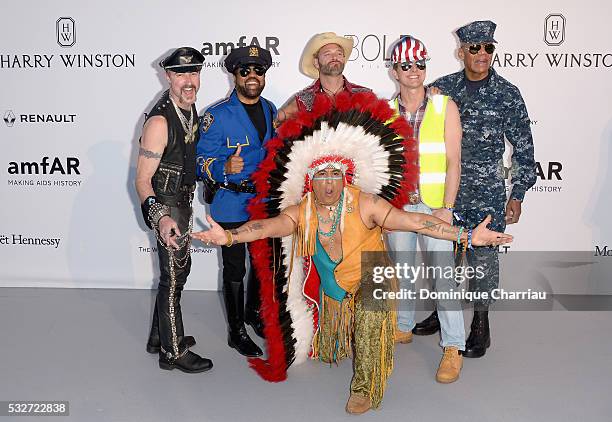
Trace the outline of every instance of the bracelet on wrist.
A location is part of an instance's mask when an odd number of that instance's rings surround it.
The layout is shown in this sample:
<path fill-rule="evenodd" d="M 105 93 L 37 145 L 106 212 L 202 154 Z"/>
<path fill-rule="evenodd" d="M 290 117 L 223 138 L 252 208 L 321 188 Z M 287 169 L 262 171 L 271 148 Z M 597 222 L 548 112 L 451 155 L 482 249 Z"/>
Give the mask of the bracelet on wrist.
<path fill-rule="evenodd" d="M 170 208 L 166 205 L 156 202 L 149 207 L 149 220 L 152 226 L 157 229 L 159 226 L 159 222 L 162 218 L 166 216 L 170 216 Z"/>
<path fill-rule="evenodd" d="M 227 247 L 231 247 L 234 243 L 234 239 L 232 234 L 229 230 L 225 230 L 226 235 L 228 239 L 225 245 Z"/>
<path fill-rule="evenodd" d="M 461 243 L 461 239 L 464 229 L 464 228 L 462 225 L 459 229 L 457 239 L 457 243 L 459 244 Z"/>
<path fill-rule="evenodd" d="M 467 236 L 467 248 L 469 249 L 473 249 L 472 242 L 472 237 L 473 231 L 472 229 L 468 229 Z"/>
<path fill-rule="evenodd" d="M 167 206 L 159 202 L 155 196 L 150 196 L 145 199 L 141 205 L 141 210 L 145 221 L 148 227 L 152 229 L 158 227 L 159 221 L 161 218 L 167 215 L 170 216 L 170 208 Z"/>

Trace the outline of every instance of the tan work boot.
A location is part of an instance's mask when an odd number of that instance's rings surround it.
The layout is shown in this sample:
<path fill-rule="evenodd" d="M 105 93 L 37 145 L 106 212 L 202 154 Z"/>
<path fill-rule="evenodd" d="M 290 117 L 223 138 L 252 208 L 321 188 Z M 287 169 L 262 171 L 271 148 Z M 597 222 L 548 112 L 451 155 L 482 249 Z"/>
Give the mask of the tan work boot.
<path fill-rule="evenodd" d="M 346 412 L 353 414 L 361 414 L 367 412 L 371 407 L 371 403 L 370 398 L 360 394 L 354 394 L 352 392 L 346 405 Z"/>
<path fill-rule="evenodd" d="M 400 343 L 404 344 L 412 342 L 413 338 L 413 334 L 411 331 L 407 332 L 400 331 L 399 329 L 396 329 L 395 334 L 395 343 Z"/>
<path fill-rule="evenodd" d="M 457 380 L 461 371 L 463 362 L 463 357 L 459 353 L 458 348 L 453 346 L 444 347 L 444 354 L 440 363 L 436 376 L 436 380 L 441 383 L 451 383 Z"/>

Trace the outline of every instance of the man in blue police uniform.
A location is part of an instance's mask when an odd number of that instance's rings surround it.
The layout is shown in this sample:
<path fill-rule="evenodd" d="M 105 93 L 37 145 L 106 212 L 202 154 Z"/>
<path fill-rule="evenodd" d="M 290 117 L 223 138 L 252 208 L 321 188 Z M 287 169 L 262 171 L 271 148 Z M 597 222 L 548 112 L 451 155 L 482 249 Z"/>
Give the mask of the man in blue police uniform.
<path fill-rule="evenodd" d="M 197 147 L 198 176 L 217 186 L 210 208 L 210 215 L 225 229 L 234 229 L 249 220 L 247 208 L 250 199 L 254 197 L 255 189 L 250 178 L 265 156 L 264 144 L 274 136 L 273 122 L 276 114 L 275 105 L 261 96 L 265 83 L 265 74 L 272 62 L 269 51 L 254 45 L 232 50 L 225 60 L 226 69 L 234 76 L 235 88 L 231 95 L 208 109 L 201 120 L 201 137 Z M 247 302 L 245 311 L 243 279 L 246 273 L 245 259 L 246 253 L 244 244 L 230 244 L 222 246 L 223 278 L 223 292 L 229 328 L 228 344 L 243 355 L 253 357 L 262 355 L 262 351 L 248 336 L 244 323 L 250 324 L 258 335 L 263 336 L 263 328 L 259 314 L 259 283 L 252 269 L 247 288 Z"/>
<path fill-rule="evenodd" d="M 456 201 L 456 215 L 461 219 L 455 223 L 472 228 L 482 221 L 489 213 L 492 217 L 491 230 L 503 232 L 506 225 L 518 222 L 525 193 L 536 182 L 536 171 L 530 121 L 524 101 L 518 88 L 499 75 L 491 66 L 496 41 L 493 37 L 496 24 L 490 21 L 475 21 L 456 30 L 460 43 L 458 55 L 465 65 L 463 70 L 441 78 L 432 84 L 455 101 L 459 108 L 463 130 L 460 186 Z M 485 277 L 470 279 L 470 291 L 489 293 L 499 285 L 499 265 L 497 248 L 486 246 L 467 251 L 468 264 L 473 267 L 482 266 Z M 474 316 L 463 356 L 474 358 L 483 356 L 490 344 L 488 307 L 492 299 L 474 301 Z M 509 200 L 507 200 L 505 188 L 503 158 L 506 139 L 513 147 L 511 174 L 512 188 Z M 432 315 L 416 326 L 430 333 L 439 327 L 436 315 Z"/>

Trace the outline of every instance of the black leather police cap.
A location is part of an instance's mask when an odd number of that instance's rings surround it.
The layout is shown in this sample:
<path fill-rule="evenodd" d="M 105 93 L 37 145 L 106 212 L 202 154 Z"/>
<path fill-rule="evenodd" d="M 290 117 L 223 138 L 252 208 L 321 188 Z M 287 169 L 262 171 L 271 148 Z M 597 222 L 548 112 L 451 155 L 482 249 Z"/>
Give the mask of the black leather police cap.
<path fill-rule="evenodd" d="M 231 74 L 238 68 L 244 65 L 260 65 L 267 70 L 272 65 L 272 58 L 270 52 L 267 50 L 255 45 L 247 46 L 246 47 L 234 48 L 226 58 L 225 61 L 225 67 Z"/>
<path fill-rule="evenodd" d="M 199 51 L 191 47 L 182 47 L 177 49 L 159 63 L 161 67 L 167 70 L 179 73 L 196 72 L 201 70 L 204 57 Z"/>

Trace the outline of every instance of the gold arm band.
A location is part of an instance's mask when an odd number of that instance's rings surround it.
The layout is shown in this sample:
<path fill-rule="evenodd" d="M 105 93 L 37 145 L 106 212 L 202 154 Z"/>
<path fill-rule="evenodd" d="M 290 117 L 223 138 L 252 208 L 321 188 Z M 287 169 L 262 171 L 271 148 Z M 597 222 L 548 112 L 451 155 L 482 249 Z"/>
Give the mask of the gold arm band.
<path fill-rule="evenodd" d="M 231 247 L 234 243 L 234 239 L 232 234 L 229 230 L 225 230 L 226 234 L 227 234 L 228 240 L 226 244 L 224 245 L 227 247 Z"/>

